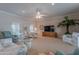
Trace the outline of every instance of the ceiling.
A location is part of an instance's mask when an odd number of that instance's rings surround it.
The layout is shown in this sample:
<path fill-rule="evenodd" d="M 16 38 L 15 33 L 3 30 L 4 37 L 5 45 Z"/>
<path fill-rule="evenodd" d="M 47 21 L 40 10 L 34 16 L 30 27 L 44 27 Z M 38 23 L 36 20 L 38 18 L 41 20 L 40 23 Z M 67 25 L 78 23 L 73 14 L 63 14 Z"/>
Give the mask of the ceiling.
<path fill-rule="evenodd" d="M 30 17 L 35 15 L 36 14 L 36 10 L 39 9 L 41 14 L 47 15 L 48 17 L 52 16 L 50 17 L 56 16 L 63 15 L 71 13 L 78 12 L 79 10 L 79 4 L 77 3 L 56 3 L 53 5 L 50 3 L 0 3 L 0 10 L 10 13 L 20 16 L 25 17 Z"/>

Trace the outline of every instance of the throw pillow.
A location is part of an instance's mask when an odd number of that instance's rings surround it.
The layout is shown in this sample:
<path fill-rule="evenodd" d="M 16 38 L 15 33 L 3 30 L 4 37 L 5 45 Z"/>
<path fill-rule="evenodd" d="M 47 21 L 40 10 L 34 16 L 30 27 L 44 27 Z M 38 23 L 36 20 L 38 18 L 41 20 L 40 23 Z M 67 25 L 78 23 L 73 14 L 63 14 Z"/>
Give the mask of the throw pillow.
<path fill-rule="evenodd" d="M 11 38 L 12 37 L 11 32 L 7 31 L 3 31 L 5 32 L 2 32 L 4 36 L 4 38 Z"/>
<path fill-rule="evenodd" d="M 55 55 L 63 55 L 65 54 L 61 51 L 56 51 Z"/>
<path fill-rule="evenodd" d="M 2 39 L 4 37 L 2 32 L 0 32 L 0 39 Z"/>

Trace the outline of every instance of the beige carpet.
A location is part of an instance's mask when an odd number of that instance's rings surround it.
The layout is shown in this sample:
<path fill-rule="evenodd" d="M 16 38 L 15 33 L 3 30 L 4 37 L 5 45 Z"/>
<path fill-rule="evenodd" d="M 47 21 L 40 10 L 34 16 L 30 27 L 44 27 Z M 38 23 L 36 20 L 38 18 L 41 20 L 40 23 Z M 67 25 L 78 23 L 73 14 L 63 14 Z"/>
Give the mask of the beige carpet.
<path fill-rule="evenodd" d="M 43 37 L 44 38 L 40 38 L 34 39 L 32 41 L 32 47 L 29 51 L 29 54 L 34 55 L 36 55 L 40 53 L 46 53 L 50 51 L 54 52 L 57 51 L 62 51 L 66 54 L 72 52 L 75 48 L 75 47 L 69 44 L 63 42 L 62 39 L 55 38 Z"/>

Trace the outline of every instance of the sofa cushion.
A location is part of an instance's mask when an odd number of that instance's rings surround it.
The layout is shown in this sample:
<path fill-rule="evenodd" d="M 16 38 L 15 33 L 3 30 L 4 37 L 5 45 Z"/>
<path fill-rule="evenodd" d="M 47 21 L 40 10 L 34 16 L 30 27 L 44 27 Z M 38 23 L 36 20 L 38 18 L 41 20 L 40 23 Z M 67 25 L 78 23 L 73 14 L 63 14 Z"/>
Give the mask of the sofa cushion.
<path fill-rule="evenodd" d="M 7 47 L 11 45 L 12 45 L 12 38 L 7 38 L 3 39 L 0 39 L 0 42 L 3 47 Z"/>
<path fill-rule="evenodd" d="M 2 39 L 4 37 L 2 32 L 0 32 L 0 39 Z"/>
<path fill-rule="evenodd" d="M 7 31 L 3 31 L 5 32 L 2 32 L 4 36 L 4 38 L 11 38 L 12 37 L 11 32 Z"/>

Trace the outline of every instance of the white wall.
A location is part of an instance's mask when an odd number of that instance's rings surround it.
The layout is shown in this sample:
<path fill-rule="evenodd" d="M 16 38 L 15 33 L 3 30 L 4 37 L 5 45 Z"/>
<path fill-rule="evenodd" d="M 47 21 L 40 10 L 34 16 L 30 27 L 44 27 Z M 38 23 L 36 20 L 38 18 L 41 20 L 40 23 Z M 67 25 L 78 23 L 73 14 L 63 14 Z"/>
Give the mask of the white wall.
<path fill-rule="evenodd" d="M 8 12 L 0 11 L 0 31 L 11 31 L 12 32 L 12 25 L 14 24 L 14 25 L 19 24 L 20 25 L 20 32 L 24 32 L 24 28 L 27 27 L 27 30 L 26 31 L 30 32 L 30 26 L 33 25 L 34 27 L 39 26 L 39 24 L 41 24 L 42 22 L 40 22 L 38 21 L 36 22 L 36 19 L 31 17 L 30 19 L 29 17 L 21 17 L 21 16 L 18 16 L 14 14 L 8 13 Z M 39 27 L 37 28 L 38 29 L 37 32 L 40 33 Z M 16 33 L 13 33 L 13 34 L 16 34 Z M 39 34 L 38 36 L 40 36 Z M 37 22 L 38 22 L 38 23 Z M 17 32 L 17 31 L 16 31 Z"/>
<path fill-rule="evenodd" d="M 23 22 L 24 22 L 21 18 L 17 16 L 6 12 L 0 11 L 0 31 L 12 31 L 12 24 L 20 24 L 20 31 L 22 28 L 21 27 Z"/>

